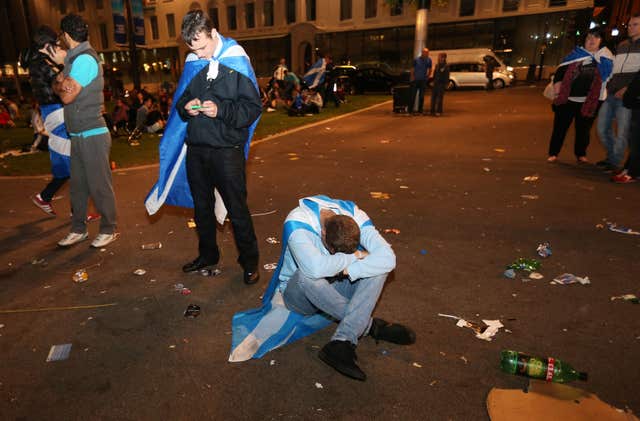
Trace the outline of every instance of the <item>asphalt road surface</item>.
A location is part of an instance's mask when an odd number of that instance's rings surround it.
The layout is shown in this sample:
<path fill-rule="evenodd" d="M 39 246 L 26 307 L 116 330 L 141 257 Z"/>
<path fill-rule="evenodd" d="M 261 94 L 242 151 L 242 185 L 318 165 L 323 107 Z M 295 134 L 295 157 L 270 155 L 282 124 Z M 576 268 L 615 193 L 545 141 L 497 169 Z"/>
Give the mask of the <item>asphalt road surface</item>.
<path fill-rule="evenodd" d="M 281 245 L 267 243 L 268 236 L 280 239 L 283 220 L 302 196 L 321 194 L 352 200 L 368 213 L 379 230 L 396 228 L 400 234 L 383 233 L 397 254 L 397 268 L 388 281 L 374 315 L 413 326 L 419 336 L 415 345 L 403 347 L 363 338 L 356 352 L 368 381 L 359 383 L 342 376 L 317 359 L 317 351 L 331 338 L 332 327 L 258 359 L 242 363 L 227 363 L 230 346 L 230 319 L 235 312 L 257 306 L 271 273 L 264 269 L 259 285 L 244 286 L 229 224 L 219 232 L 222 274 L 214 278 L 182 274 L 180 267 L 197 255 L 196 231 L 186 226 L 192 210 L 166 207 L 156 216 L 148 217 L 142 204 L 157 175 L 157 167 L 114 172 L 120 239 L 102 251 L 89 249 L 89 240 L 64 251 L 55 245 L 69 230 L 69 192 L 66 186 L 54 204 L 59 217 L 50 219 L 30 202 L 29 195 L 41 190 L 47 178 L 1 179 L 0 269 L 0 418 L 10 420 L 191 420 L 196 419 L 287 420 L 313 419 L 488 420 L 485 400 L 491 388 L 524 388 L 528 380 L 502 373 L 498 366 L 500 349 L 513 349 L 560 358 L 589 373 L 589 382 L 576 384 L 616 407 L 640 411 L 637 362 L 640 351 L 640 306 L 610 297 L 630 293 L 639 295 L 640 237 L 598 228 L 606 220 L 640 230 L 640 185 L 615 185 L 592 164 L 578 165 L 573 154 L 573 130 L 556 164 L 545 162 L 552 115 L 541 88 L 517 87 L 493 92 L 469 91 L 447 93 L 442 118 L 392 115 L 390 103 L 354 115 L 258 143 L 252 149 L 248 165 L 249 200 L 261 249 L 261 264 L 277 262 Z M 536 257 L 536 246 L 547 240 L 554 254 L 542 262 L 543 280 L 504 279 L 504 267 L 519 257 Z M 489 342 L 474 338 L 474 333 L 437 314 L 451 314 L 475 321 L 500 319 L 505 327 Z M 591 285 L 553 286 L 548 281 L 565 272 L 589 277 Z M 68 360 L 46 363 L 51 345 L 72 343 Z M 5 310 L 90 306 L 114 303 L 109 307 L 10 313 Z M 605 154 L 594 132 L 588 156 L 594 163 Z M 201 315 L 193 320 L 182 317 L 187 304 L 201 305 Z M 85 267 L 90 279 L 81 285 L 72 281 L 73 272 Z M 140 250 L 141 244 L 160 241 L 164 246 L 157 250 Z M 193 292 L 182 296 L 173 286 L 182 283 Z M 90 239 L 97 233 L 97 223 L 90 224 Z M 389 198 L 373 198 L 372 192 L 387 193 Z M 147 270 L 141 277 L 132 273 L 139 268 Z M 523 181 L 523 177 L 537 175 L 537 181 Z"/>

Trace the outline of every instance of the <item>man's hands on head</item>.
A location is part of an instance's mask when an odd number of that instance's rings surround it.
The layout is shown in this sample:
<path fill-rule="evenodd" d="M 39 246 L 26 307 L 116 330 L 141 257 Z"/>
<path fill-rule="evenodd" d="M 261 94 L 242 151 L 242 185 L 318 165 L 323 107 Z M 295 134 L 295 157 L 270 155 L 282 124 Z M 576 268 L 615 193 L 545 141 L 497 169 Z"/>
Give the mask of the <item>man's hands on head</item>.
<path fill-rule="evenodd" d="M 196 98 L 186 103 L 184 107 L 189 115 L 194 117 L 201 113 L 208 117 L 213 118 L 217 117 L 217 105 L 213 101 L 207 100 L 202 102 L 197 98 Z"/>

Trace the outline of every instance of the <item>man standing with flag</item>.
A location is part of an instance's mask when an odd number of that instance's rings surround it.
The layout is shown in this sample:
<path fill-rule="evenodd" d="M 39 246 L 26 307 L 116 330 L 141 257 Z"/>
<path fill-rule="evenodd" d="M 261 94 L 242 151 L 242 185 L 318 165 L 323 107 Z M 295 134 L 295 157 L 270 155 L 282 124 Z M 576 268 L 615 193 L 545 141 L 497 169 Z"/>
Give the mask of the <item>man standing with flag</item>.
<path fill-rule="evenodd" d="M 262 108 L 255 76 L 245 52 L 237 43 L 218 34 L 210 18 L 202 10 L 193 10 L 186 14 L 182 23 L 181 36 L 192 52 L 186 61 L 196 61 L 196 66 L 185 66 L 185 72 L 181 79 L 175 107 L 181 123 L 172 116 L 165 132 L 176 131 L 169 137 L 164 136 L 160 154 L 165 160 L 186 142 L 186 178 L 188 182 L 188 191 L 174 191 L 173 198 L 168 198 L 172 190 L 179 188 L 180 169 L 183 155 L 182 151 L 172 162 L 161 162 L 161 178 L 147 200 L 147 207 L 152 214 L 164 201 L 183 206 L 189 206 L 189 192 L 192 197 L 199 242 L 199 256 L 183 266 L 184 273 L 193 272 L 214 266 L 218 263 L 220 255 L 216 240 L 216 220 L 214 212 L 223 202 L 228 210 L 239 255 L 238 261 L 244 270 L 244 283 L 253 284 L 259 280 L 258 263 L 259 255 L 256 236 L 248 207 L 245 168 L 245 153 Z M 161 153 L 166 142 L 169 150 L 166 154 Z M 220 194 L 214 196 L 214 188 Z M 223 216 L 218 221 L 225 221 Z M 186 124 L 186 139 L 184 130 Z"/>

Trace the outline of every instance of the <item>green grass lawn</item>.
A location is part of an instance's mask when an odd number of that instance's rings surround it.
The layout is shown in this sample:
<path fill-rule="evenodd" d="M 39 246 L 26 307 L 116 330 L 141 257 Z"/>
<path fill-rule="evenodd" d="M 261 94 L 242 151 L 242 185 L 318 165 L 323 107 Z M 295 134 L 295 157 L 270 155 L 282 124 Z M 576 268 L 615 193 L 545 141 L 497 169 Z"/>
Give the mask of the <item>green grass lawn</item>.
<path fill-rule="evenodd" d="M 336 108 L 331 104 L 318 115 L 303 117 L 289 117 L 284 109 L 269 113 L 264 112 L 258 125 L 253 139 L 256 140 L 297 127 L 351 112 L 391 99 L 391 96 L 369 95 L 348 96 L 348 102 Z M 153 164 L 158 162 L 158 146 L 161 138 L 156 135 L 144 134 L 140 146 L 132 147 L 128 145 L 126 137 L 114 137 L 111 152 L 111 160 L 116 163 L 117 168 L 125 168 L 138 165 Z M 10 156 L 0 159 L 0 176 L 33 175 L 46 175 L 50 173 L 49 154 L 44 152 L 17 156 Z M 33 129 L 21 127 L 10 129 L 0 129 L 0 153 L 31 145 L 33 138 Z"/>

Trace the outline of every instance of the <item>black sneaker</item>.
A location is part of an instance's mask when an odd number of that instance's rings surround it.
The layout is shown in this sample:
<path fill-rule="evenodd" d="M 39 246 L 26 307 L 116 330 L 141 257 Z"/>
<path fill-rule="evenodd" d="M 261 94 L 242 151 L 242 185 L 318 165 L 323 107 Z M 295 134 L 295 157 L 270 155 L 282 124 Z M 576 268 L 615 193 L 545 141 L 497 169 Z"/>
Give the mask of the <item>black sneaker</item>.
<path fill-rule="evenodd" d="M 407 345 L 415 343 L 416 335 L 413 330 L 400 324 L 395 324 L 389 323 L 381 319 L 374 318 L 369 331 L 369 335 L 377 341 L 381 340 L 402 345 Z"/>
<path fill-rule="evenodd" d="M 358 366 L 355 362 L 357 358 L 354 345 L 347 341 L 333 340 L 325 345 L 320 351 L 318 355 L 321 360 L 345 376 L 361 381 L 366 380 L 366 375 Z"/>

